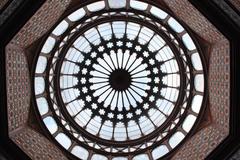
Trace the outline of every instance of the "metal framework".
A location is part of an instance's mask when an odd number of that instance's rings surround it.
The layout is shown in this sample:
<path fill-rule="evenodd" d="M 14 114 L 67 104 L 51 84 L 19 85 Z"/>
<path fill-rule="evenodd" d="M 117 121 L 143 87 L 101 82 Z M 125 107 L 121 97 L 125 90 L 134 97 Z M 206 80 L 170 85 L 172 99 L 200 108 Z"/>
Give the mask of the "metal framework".
<path fill-rule="evenodd" d="M 34 89 L 37 109 L 45 127 L 56 141 L 60 145 L 75 156 L 81 159 L 115 159 L 119 158 L 126 159 L 157 159 L 166 156 L 179 146 L 188 135 L 199 117 L 205 99 L 206 81 L 205 77 L 206 67 L 200 48 L 187 29 L 174 18 L 175 17 L 152 4 L 134 0 L 120 1 L 108 0 L 94 2 L 81 7 L 66 17 L 56 26 L 45 40 L 37 58 L 34 70 Z"/>

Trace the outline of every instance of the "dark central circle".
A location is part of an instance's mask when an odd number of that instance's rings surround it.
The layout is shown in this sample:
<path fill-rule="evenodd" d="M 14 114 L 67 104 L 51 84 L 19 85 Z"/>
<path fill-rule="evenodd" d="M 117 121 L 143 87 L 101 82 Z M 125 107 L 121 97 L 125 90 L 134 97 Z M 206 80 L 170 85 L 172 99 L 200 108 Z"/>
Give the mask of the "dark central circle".
<path fill-rule="evenodd" d="M 109 81 L 112 88 L 116 90 L 121 91 L 125 90 L 130 86 L 131 82 L 131 77 L 129 72 L 125 70 L 121 69 L 116 69 L 118 70 L 113 71 L 110 76 Z"/>

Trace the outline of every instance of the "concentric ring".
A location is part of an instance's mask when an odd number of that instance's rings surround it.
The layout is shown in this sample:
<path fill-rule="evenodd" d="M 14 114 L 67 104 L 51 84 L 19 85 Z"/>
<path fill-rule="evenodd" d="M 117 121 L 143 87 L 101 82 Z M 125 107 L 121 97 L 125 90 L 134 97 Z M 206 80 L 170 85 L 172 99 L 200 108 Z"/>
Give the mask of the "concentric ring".
<path fill-rule="evenodd" d="M 136 155 L 135 158 L 149 158 L 148 153 L 154 159 L 160 158 L 172 150 L 187 136 L 198 116 L 204 96 L 204 70 L 198 49 L 184 27 L 171 16 L 162 10 L 150 4 L 136 0 L 120 1 L 110 0 L 106 1 L 97 1 L 75 11 L 59 23 L 46 40 L 37 59 L 34 82 L 35 94 L 37 107 L 44 124 L 57 142 L 74 155 L 82 159 L 91 159 L 108 158 L 104 155 L 110 155 L 116 158 L 120 156 L 126 159 L 131 159 L 132 155 Z M 77 155 L 80 151 L 85 154 Z"/>

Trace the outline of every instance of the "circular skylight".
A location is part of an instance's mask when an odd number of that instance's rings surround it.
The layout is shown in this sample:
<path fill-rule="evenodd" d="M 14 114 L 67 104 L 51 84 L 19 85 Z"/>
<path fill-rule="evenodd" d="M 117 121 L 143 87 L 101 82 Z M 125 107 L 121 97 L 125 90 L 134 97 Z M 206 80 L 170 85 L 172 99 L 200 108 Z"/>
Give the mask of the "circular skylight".
<path fill-rule="evenodd" d="M 64 148 L 78 158 L 95 160 L 104 159 L 158 159 L 168 154 L 184 140 L 194 125 L 200 112 L 204 95 L 204 73 L 199 51 L 191 37 L 182 25 L 173 17 L 161 9 L 151 4 L 134 0 L 108 0 L 91 3 L 78 9 L 63 19 L 52 31 L 46 39 L 37 58 L 34 82 L 34 87 L 37 109 L 46 128 L 55 140 Z"/>

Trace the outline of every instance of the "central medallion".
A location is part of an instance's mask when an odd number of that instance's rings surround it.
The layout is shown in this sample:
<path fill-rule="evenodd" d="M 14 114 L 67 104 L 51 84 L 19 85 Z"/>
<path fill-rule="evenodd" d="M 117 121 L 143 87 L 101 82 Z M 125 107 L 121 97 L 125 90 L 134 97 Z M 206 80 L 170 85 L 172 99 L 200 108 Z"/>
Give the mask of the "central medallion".
<path fill-rule="evenodd" d="M 109 79 L 110 84 L 112 88 L 119 91 L 123 91 L 129 88 L 131 84 L 131 77 L 128 71 L 122 69 L 118 69 L 114 71 L 113 71 L 110 76 Z"/>

